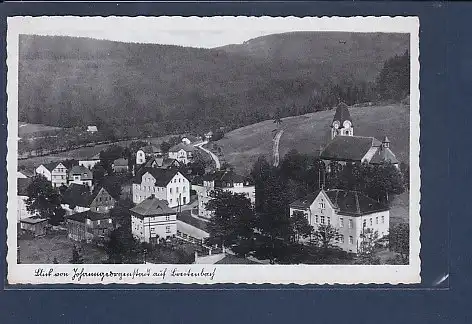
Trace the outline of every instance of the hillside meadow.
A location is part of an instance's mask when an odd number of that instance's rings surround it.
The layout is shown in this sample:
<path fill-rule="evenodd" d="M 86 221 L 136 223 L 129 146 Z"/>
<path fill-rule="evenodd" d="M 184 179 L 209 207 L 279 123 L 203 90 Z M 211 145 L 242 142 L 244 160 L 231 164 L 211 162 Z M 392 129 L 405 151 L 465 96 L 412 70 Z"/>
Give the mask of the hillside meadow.
<path fill-rule="evenodd" d="M 282 124 L 278 127 L 272 120 L 268 120 L 234 130 L 226 134 L 224 138 L 216 142 L 222 149 L 226 161 L 235 167 L 240 173 L 247 174 L 251 169 L 253 164 L 261 155 L 266 156 L 268 160 L 272 162 L 272 153 L 273 137 L 277 129 L 284 128 L 284 132 L 281 138 L 279 147 L 281 159 L 290 149 L 295 149 L 302 153 L 316 155 L 321 145 L 325 145 L 330 138 L 330 126 L 335 110 L 329 110 L 304 115 L 284 118 Z M 380 140 L 387 135 L 391 142 L 391 148 L 401 162 L 409 163 L 409 106 L 398 104 L 391 105 L 360 107 L 349 107 L 354 127 L 354 135 L 375 137 Z"/>

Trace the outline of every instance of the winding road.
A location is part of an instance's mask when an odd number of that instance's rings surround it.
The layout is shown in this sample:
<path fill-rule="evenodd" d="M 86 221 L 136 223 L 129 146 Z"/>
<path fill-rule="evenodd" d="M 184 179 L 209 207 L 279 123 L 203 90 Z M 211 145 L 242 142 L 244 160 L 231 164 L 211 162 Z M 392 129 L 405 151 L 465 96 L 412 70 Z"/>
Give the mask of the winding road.
<path fill-rule="evenodd" d="M 221 166 L 220 160 L 219 159 L 217 155 L 207 149 L 202 147 L 204 145 L 208 143 L 208 141 L 205 141 L 200 143 L 194 144 L 194 147 L 196 147 L 209 154 L 215 162 L 215 165 L 217 170 L 220 170 Z"/>
<path fill-rule="evenodd" d="M 279 152 L 279 145 L 281 137 L 284 131 L 283 129 L 281 130 L 279 130 L 274 137 L 273 142 L 274 140 L 273 149 L 273 156 L 274 160 L 273 165 L 274 167 L 278 167 L 280 159 Z"/>

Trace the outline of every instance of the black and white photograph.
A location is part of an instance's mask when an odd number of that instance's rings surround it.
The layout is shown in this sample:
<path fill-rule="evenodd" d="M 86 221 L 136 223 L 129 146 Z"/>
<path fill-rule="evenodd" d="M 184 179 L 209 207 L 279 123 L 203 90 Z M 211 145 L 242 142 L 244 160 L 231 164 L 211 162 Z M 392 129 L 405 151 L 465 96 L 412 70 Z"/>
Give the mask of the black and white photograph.
<path fill-rule="evenodd" d="M 419 56 L 419 23 L 416 17 L 289 17 L 10 17 L 7 24 L 8 164 L 7 258 L 9 283 L 55 284 L 140 283 L 248 283 L 299 284 L 412 283 L 420 281 Z"/>

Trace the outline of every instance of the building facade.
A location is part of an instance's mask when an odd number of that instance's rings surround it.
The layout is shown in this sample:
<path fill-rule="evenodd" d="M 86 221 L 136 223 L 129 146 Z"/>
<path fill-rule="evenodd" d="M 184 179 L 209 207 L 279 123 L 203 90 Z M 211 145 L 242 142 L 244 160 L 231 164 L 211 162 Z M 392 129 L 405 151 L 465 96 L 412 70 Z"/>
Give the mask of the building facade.
<path fill-rule="evenodd" d="M 130 210 L 131 216 L 131 229 L 134 237 L 141 242 L 152 243 L 159 243 L 159 239 L 164 239 L 175 236 L 177 233 L 177 215 L 176 211 L 170 208 L 166 200 L 158 199 L 153 195 L 150 196 Z"/>
<path fill-rule="evenodd" d="M 142 172 L 142 175 L 135 176 L 133 180 L 133 203 L 138 204 L 152 195 L 154 195 L 157 199 L 166 200 L 170 208 L 188 204 L 190 201 L 190 183 L 188 179 L 177 170 L 169 169 L 148 168 Z"/>
<path fill-rule="evenodd" d="M 37 167 L 35 171 L 36 174 L 44 176 L 48 180 L 50 181 L 53 187 L 59 187 L 63 185 L 67 185 L 68 181 L 67 180 L 67 169 L 62 163 L 58 162 L 51 162 L 53 163 L 43 164 Z"/>
<path fill-rule="evenodd" d="M 45 235 L 47 231 L 48 223 L 47 219 L 40 218 L 36 217 L 28 217 L 30 218 L 25 218 L 20 221 L 20 228 L 31 233 L 35 236 L 40 236 Z"/>
<path fill-rule="evenodd" d="M 92 212 L 101 213 L 106 213 L 115 206 L 116 200 L 108 192 L 105 188 L 96 189 L 91 193 L 89 188 L 85 185 L 71 184 L 68 189 L 64 192 L 61 204 L 62 208 L 65 210 L 67 215 L 71 215 L 76 213 L 80 213 L 91 210 Z"/>
<path fill-rule="evenodd" d="M 100 163 L 100 159 L 99 154 L 97 154 L 87 159 L 79 160 L 78 163 L 81 166 L 85 167 L 90 170 L 97 164 Z"/>
<path fill-rule="evenodd" d="M 120 158 L 116 160 L 115 160 L 113 164 L 113 171 L 116 173 L 128 172 L 129 168 L 128 161 L 128 159 Z"/>
<path fill-rule="evenodd" d="M 84 166 L 76 165 L 71 168 L 68 173 L 68 183 L 71 184 L 87 185 L 90 188 L 92 188 L 93 176 L 93 174 L 91 170 Z"/>
<path fill-rule="evenodd" d="M 95 239 L 102 240 L 106 240 L 110 232 L 114 229 L 114 225 L 112 219 L 108 213 L 96 213 L 91 210 L 74 214 L 66 218 L 66 225 L 68 232 L 68 237 L 73 240 L 81 242 L 83 241 L 90 242 Z"/>
<path fill-rule="evenodd" d="M 194 157 L 195 147 L 184 143 L 180 143 L 169 149 L 168 156 L 171 159 L 175 159 L 181 163 L 186 164 L 193 162 Z"/>
<path fill-rule="evenodd" d="M 255 186 L 248 180 L 232 171 L 217 171 L 213 173 L 205 175 L 201 184 L 199 185 L 193 185 L 192 188 L 197 192 L 198 200 L 198 216 L 205 218 L 212 218 L 212 212 L 207 210 L 206 207 L 207 203 L 212 199 L 211 194 L 216 188 L 224 191 L 228 191 L 237 194 L 243 194 L 248 197 L 252 204 L 255 205 Z"/>
<path fill-rule="evenodd" d="M 27 188 L 31 183 L 32 182 L 31 178 L 18 178 L 17 181 L 17 222 L 19 222 L 23 219 L 29 218 L 38 215 L 35 213 L 30 212 L 27 210 L 27 206 L 26 202 L 28 198 Z"/>
<path fill-rule="evenodd" d="M 370 198 L 361 193 L 355 191 L 337 190 L 320 190 L 311 195 L 290 204 L 290 217 L 297 211 L 303 213 L 312 227 L 316 230 L 321 225 L 329 225 L 338 230 L 341 237 L 334 243 L 346 252 L 357 253 L 362 239 L 361 235 L 366 229 L 370 229 L 378 233 L 379 238 L 388 235 L 389 229 L 389 208 Z M 312 238 L 306 238 L 307 241 Z"/>
<path fill-rule="evenodd" d="M 150 144 L 150 145 L 145 146 L 140 148 L 136 153 L 136 165 L 141 165 L 145 163 L 149 158 L 155 157 L 159 157 L 163 155 L 162 150 L 158 147 Z"/>

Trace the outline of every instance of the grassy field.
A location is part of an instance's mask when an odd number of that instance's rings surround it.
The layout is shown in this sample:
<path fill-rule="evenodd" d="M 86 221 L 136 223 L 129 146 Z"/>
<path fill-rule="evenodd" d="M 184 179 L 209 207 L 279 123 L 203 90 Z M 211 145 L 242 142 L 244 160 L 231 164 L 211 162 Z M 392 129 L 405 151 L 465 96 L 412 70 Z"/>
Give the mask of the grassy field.
<path fill-rule="evenodd" d="M 91 147 L 87 147 L 71 150 L 66 152 L 62 152 L 57 154 L 52 154 L 44 156 L 34 157 L 22 160 L 18 160 L 18 167 L 24 167 L 28 169 L 33 169 L 41 164 L 46 163 L 60 161 L 67 159 L 83 159 L 88 158 L 99 153 L 107 147 L 113 144 L 102 144 Z M 155 145 L 159 145 L 164 141 L 170 138 L 172 136 L 163 136 L 165 137 L 141 139 L 142 141 L 146 141 L 151 143 Z M 130 140 L 126 141 L 121 141 L 114 144 L 118 145 L 125 146 L 136 140 Z"/>
<path fill-rule="evenodd" d="M 74 244 L 79 248 L 80 252 L 84 259 L 84 263 L 93 264 L 103 263 L 107 258 L 107 257 L 104 251 L 91 245 L 79 243 L 68 239 L 66 234 L 50 234 L 39 238 L 22 238 L 18 239 L 20 259 L 20 263 L 29 264 L 52 264 L 55 257 L 60 265 L 68 263 L 72 257 L 72 251 Z"/>
<path fill-rule="evenodd" d="M 62 129 L 58 127 L 44 125 L 40 124 L 32 124 L 19 122 L 18 127 L 18 136 L 21 137 L 28 135 L 32 133 L 36 133 L 46 131 L 58 130 Z"/>
<path fill-rule="evenodd" d="M 280 141 L 280 155 L 281 159 L 290 149 L 296 149 L 300 152 L 314 155 L 320 147 L 329 140 L 330 125 L 334 115 L 334 110 L 330 110 L 292 117 L 284 118 L 281 126 L 276 126 L 272 120 L 268 120 L 231 131 L 222 139 L 217 142 L 224 153 L 226 161 L 235 166 L 235 169 L 242 173 L 247 173 L 259 156 L 264 155 L 272 162 L 272 139 L 277 129 L 281 127 L 285 129 Z M 386 134 L 391 142 L 391 148 L 399 160 L 405 162 L 409 161 L 409 107 L 398 104 L 391 105 L 364 107 L 351 107 L 350 111 L 353 122 L 355 135 L 364 136 L 373 136 L 381 140 Z"/>

